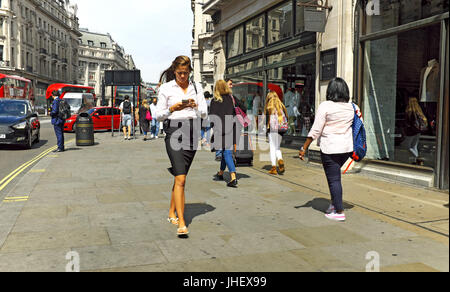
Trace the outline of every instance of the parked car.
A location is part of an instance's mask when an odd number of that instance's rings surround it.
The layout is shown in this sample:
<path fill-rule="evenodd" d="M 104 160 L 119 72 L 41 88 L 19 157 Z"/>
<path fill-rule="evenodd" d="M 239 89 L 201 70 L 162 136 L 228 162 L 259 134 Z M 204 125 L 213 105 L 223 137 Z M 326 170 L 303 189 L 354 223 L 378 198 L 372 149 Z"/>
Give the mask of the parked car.
<path fill-rule="evenodd" d="M 31 149 L 33 144 L 39 142 L 40 138 L 40 122 L 37 114 L 32 107 L 30 101 L 26 100 L 12 99 L 0 99 L 0 144 L 13 145 L 21 145 L 28 149 Z"/>
<path fill-rule="evenodd" d="M 94 127 L 94 131 L 105 130 L 111 130 L 112 126 L 112 122 L 111 107 L 96 107 L 86 111 L 92 118 Z M 75 114 L 66 121 L 64 127 L 64 132 L 75 132 L 76 128 L 76 122 L 78 115 Z M 120 129 L 120 124 L 121 120 L 120 113 L 120 108 L 114 108 L 114 130 Z M 135 121 L 135 126 L 137 125 L 137 121 Z"/>

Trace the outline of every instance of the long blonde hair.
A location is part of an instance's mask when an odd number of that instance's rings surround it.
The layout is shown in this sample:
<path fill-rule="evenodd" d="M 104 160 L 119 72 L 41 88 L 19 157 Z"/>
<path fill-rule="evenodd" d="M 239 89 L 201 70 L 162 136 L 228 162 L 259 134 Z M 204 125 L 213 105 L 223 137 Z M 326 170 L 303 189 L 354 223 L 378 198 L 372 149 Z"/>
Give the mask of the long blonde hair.
<path fill-rule="evenodd" d="M 406 109 L 406 113 L 409 115 L 414 114 L 418 114 L 422 117 L 426 117 L 425 116 L 422 109 L 419 104 L 418 99 L 414 97 L 410 98 L 409 99 L 408 105 Z"/>
<path fill-rule="evenodd" d="M 284 113 L 287 119 L 288 117 L 287 110 L 285 106 L 280 99 L 278 95 L 275 91 L 270 91 L 266 99 L 264 113 L 267 115 L 273 115 L 277 113 L 280 125 L 283 121 L 283 117 L 282 113 L 284 112 Z"/>
<path fill-rule="evenodd" d="M 147 109 L 151 108 L 150 107 L 147 100 L 145 98 L 142 102 L 142 106 Z"/>
<path fill-rule="evenodd" d="M 223 97 L 221 96 L 227 95 L 231 95 L 232 93 L 232 92 L 227 83 L 223 80 L 218 80 L 215 85 L 214 96 L 214 100 L 219 102 L 222 103 L 223 101 Z"/>

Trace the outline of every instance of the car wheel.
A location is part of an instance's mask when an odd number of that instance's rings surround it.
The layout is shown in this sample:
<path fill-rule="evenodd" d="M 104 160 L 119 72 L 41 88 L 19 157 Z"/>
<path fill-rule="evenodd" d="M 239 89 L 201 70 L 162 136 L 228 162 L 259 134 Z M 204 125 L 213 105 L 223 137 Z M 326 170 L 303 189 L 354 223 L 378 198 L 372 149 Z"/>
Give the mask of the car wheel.
<path fill-rule="evenodd" d="M 28 133 L 28 138 L 26 146 L 25 144 L 26 149 L 31 149 L 33 144 L 33 138 L 30 130 Z"/>
<path fill-rule="evenodd" d="M 36 144 L 40 142 L 40 129 L 38 129 L 38 133 L 37 133 L 35 141 L 34 141 Z"/>

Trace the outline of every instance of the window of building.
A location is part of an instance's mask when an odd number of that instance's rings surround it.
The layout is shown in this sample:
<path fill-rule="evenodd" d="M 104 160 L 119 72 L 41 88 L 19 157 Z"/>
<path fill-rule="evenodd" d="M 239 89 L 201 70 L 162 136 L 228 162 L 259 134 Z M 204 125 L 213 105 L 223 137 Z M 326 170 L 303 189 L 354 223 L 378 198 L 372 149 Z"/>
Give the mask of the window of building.
<path fill-rule="evenodd" d="M 243 53 L 244 49 L 244 26 L 240 26 L 232 30 L 227 33 L 227 57 L 229 58 L 234 57 Z"/>
<path fill-rule="evenodd" d="M 106 48 L 106 43 L 102 42 L 100 43 L 101 47 L 102 48 Z"/>
<path fill-rule="evenodd" d="M 94 42 L 90 40 L 88 40 L 88 46 L 93 47 L 94 46 Z"/>
<path fill-rule="evenodd" d="M 366 11 L 366 13 L 370 13 L 370 21 L 367 23 L 365 33 L 371 33 L 380 31 L 413 22 L 443 13 L 448 12 L 449 8 L 449 0 L 430 0 L 422 1 L 400 0 L 393 2 L 389 0 L 379 0 L 379 5 L 371 7 L 369 5 L 368 0 L 362 1 Z"/>
<path fill-rule="evenodd" d="M 286 39 L 292 36 L 292 31 L 293 9 L 292 2 L 290 1 L 281 5 L 276 8 L 269 11 L 268 14 L 268 20 L 272 25 L 268 32 L 268 40 L 269 44 Z"/>
<path fill-rule="evenodd" d="M 419 163 L 429 167 L 435 168 L 437 149 L 437 137 L 438 111 L 440 96 L 440 50 L 441 28 L 440 24 L 405 32 L 392 36 L 366 42 L 364 54 L 363 93 L 363 107 L 369 147 L 368 158 L 411 164 Z M 413 113 L 422 118 L 423 127 L 417 128 L 414 119 Z"/>
<path fill-rule="evenodd" d="M 250 52 L 257 49 L 263 48 L 265 45 L 265 17 L 266 16 L 262 15 L 258 17 L 248 22 L 247 21 L 246 28 L 246 52 Z"/>

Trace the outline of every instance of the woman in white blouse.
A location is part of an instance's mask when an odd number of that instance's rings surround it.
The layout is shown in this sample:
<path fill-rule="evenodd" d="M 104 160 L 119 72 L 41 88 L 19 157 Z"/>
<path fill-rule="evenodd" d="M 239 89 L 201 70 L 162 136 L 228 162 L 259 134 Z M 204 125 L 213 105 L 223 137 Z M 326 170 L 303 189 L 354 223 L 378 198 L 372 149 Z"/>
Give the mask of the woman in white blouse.
<path fill-rule="evenodd" d="M 342 78 L 335 78 L 330 82 L 327 92 L 327 100 L 320 105 L 317 112 L 315 121 L 306 141 L 299 154 L 300 158 L 304 160 L 305 154 L 313 140 L 317 140 L 321 150 L 322 161 L 328 182 L 332 200 L 332 203 L 326 213 L 327 218 L 334 221 L 345 221 L 346 217 L 344 213 L 343 202 L 343 192 L 341 180 L 341 168 L 352 156 L 354 148 L 353 141 L 353 123 L 355 112 L 350 99 L 349 89 L 347 84 Z M 360 110 L 356 105 L 358 112 Z"/>
<path fill-rule="evenodd" d="M 164 130 L 166 134 L 165 140 L 167 153 L 171 162 L 172 166 L 169 171 L 175 178 L 172 190 L 172 198 L 169 213 L 168 221 L 173 224 L 179 227 L 177 233 L 180 237 L 189 234 L 184 217 L 185 201 L 185 190 L 186 178 L 196 153 L 200 136 L 200 118 L 206 119 L 208 114 L 206 100 L 205 100 L 202 87 L 198 84 L 191 82 L 189 78 L 192 71 L 191 62 L 190 58 L 185 56 L 179 56 L 173 62 L 171 67 L 164 72 L 161 79 L 166 78 L 166 83 L 162 84 L 159 90 L 158 101 L 156 112 L 156 120 L 164 122 Z"/>

